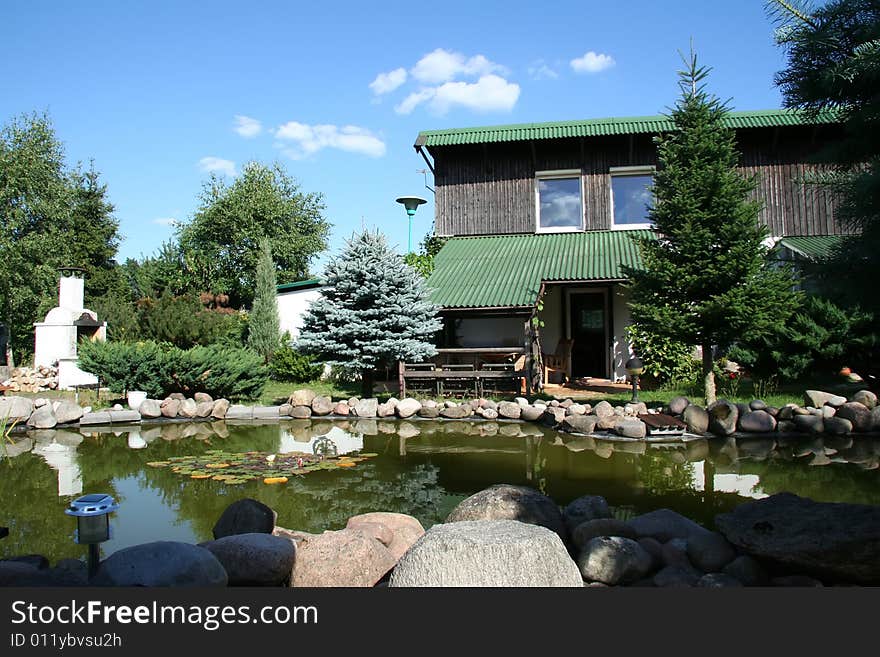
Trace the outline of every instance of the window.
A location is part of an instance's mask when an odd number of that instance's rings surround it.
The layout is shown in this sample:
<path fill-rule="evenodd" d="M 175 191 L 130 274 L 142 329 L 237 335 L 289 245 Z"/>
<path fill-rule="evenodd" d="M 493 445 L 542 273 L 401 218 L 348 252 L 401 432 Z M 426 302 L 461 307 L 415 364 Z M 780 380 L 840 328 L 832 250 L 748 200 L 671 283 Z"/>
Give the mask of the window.
<path fill-rule="evenodd" d="M 651 223 L 648 213 L 653 203 L 653 167 L 611 167 L 611 180 L 612 228 L 629 229 L 650 227 Z"/>
<path fill-rule="evenodd" d="M 536 172 L 536 199 L 538 223 L 537 230 L 541 232 L 554 232 L 577 231 L 583 230 L 583 218 L 582 185 L 580 171 Z"/>

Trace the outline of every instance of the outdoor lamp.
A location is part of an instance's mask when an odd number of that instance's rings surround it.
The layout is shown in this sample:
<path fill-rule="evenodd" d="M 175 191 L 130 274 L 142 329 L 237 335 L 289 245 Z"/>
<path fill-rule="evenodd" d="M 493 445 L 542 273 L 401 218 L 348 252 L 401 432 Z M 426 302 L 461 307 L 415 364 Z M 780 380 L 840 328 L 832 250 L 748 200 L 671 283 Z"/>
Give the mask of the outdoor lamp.
<path fill-rule="evenodd" d="M 66 514 L 77 518 L 76 543 L 89 545 L 89 577 L 93 576 L 97 569 L 99 561 L 99 544 L 110 540 L 109 514 L 119 508 L 113 497 L 102 493 L 82 496 L 71 502 L 70 507 L 65 510 Z"/>
<path fill-rule="evenodd" d="M 408 215 L 409 223 L 408 254 L 412 252 L 411 241 L 412 219 L 419 205 L 426 203 L 427 201 L 421 197 L 413 196 L 403 196 L 396 199 L 396 202 L 403 204 Z"/>
<path fill-rule="evenodd" d="M 644 370 L 644 363 L 635 355 L 625 363 L 625 369 L 632 378 L 632 383 L 633 393 L 631 401 L 634 402 L 638 402 L 638 377 Z"/>

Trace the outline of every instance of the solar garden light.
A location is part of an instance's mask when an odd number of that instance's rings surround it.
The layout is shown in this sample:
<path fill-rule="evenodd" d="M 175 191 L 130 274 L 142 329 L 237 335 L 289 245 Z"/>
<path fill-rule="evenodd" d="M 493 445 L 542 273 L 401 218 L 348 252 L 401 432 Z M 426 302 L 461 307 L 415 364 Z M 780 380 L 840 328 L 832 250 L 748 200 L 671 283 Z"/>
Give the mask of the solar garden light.
<path fill-rule="evenodd" d="M 66 514 L 77 518 L 77 527 L 75 539 L 77 544 L 85 544 L 89 545 L 88 570 L 90 579 L 95 575 L 100 561 L 100 544 L 109 540 L 111 536 L 109 520 L 109 514 L 119 508 L 113 497 L 102 493 L 84 495 L 71 502 L 70 507 L 65 510 Z"/>
<path fill-rule="evenodd" d="M 638 380 L 639 376 L 644 370 L 644 364 L 637 356 L 633 355 L 625 364 L 625 368 L 632 379 L 632 388 L 633 392 L 631 402 L 638 402 Z"/>
<path fill-rule="evenodd" d="M 403 204 L 408 215 L 409 223 L 408 254 L 412 252 L 411 242 L 412 220 L 418 206 L 427 202 L 425 199 L 415 196 L 403 196 L 396 199 L 396 202 Z"/>

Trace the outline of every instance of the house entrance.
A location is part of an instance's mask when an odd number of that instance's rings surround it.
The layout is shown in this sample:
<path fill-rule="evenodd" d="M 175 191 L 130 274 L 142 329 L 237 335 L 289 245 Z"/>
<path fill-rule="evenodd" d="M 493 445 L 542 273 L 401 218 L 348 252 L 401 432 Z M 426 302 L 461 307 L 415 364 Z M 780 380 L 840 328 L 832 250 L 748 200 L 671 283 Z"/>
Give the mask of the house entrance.
<path fill-rule="evenodd" d="M 608 351 L 607 292 L 604 288 L 596 290 L 569 290 L 567 298 L 569 338 L 573 339 L 571 371 L 572 378 L 587 377 L 608 377 Z"/>

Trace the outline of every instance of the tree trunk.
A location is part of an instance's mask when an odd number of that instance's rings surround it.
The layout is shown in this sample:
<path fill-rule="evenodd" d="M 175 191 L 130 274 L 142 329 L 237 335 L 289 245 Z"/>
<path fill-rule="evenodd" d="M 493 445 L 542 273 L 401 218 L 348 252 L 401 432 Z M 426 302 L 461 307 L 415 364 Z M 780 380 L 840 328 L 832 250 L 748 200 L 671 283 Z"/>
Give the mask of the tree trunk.
<path fill-rule="evenodd" d="M 705 402 L 707 406 L 716 401 L 716 390 L 714 374 L 714 363 L 712 346 L 707 344 L 702 344 L 702 368 L 704 376 L 704 392 Z"/>
<path fill-rule="evenodd" d="M 373 396 L 374 378 L 374 371 L 371 369 L 365 369 L 361 371 L 362 384 L 362 388 L 361 392 L 362 398 L 370 398 Z"/>

